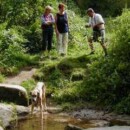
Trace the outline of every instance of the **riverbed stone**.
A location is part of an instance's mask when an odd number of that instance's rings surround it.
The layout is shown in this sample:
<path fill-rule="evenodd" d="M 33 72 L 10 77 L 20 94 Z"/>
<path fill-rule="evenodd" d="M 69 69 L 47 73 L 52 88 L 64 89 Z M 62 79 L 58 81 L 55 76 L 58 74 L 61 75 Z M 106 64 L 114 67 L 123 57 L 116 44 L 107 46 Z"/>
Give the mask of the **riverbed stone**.
<path fill-rule="evenodd" d="M 94 128 L 84 129 L 87 130 L 130 130 L 130 126 L 113 126 L 111 127 L 106 127 Z"/>
<path fill-rule="evenodd" d="M 4 130 L 3 127 L 0 126 L 0 130 Z"/>
<path fill-rule="evenodd" d="M 53 114 L 60 113 L 62 111 L 63 111 L 61 107 L 57 106 L 55 107 L 48 107 L 47 110 L 48 112 Z"/>
<path fill-rule="evenodd" d="M 76 118 L 82 119 L 93 120 L 104 120 L 110 122 L 110 124 L 115 125 L 115 124 L 122 125 L 130 126 L 130 115 L 119 115 L 115 113 L 111 112 L 112 113 L 104 113 L 104 111 L 96 110 L 97 109 L 92 109 L 84 108 L 86 109 L 82 109 L 75 111 L 71 112 L 70 115 Z"/>
<path fill-rule="evenodd" d="M 29 112 L 29 108 L 27 107 L 16 105 L 9 105 L 2 103 L 0 103 L 0 119 L 1 125 L 5 128 L 10 128 L 11 126 L 11 125 L 15 126 L 15 124 L 11 124 L 13 123 L 12 122 L 17 120 L 22 116 L 28 115 Z"/>
<path fill-rule="evenodd" d="M 14 103 L 18 105 L 28 106 L 28 96 L 27 92 L 25 88 L 19 85 L 5 84 L 0 84 L 0 100 L 6 102 L 10 102 Z"/>
<path fill-rule="evenodd" d="M 83 130 L 83 129 L 77 126 L 70 124 L 68 124 L 65 128 L 64 130 Z"/>
<path fill-rule="evenodd" d="M 110 122 L 103 120 L 90 120 L 89 123 L 93 125 L 92 126 L 96 127 L 100 127 L 109 126 L 110 124 Z"/>

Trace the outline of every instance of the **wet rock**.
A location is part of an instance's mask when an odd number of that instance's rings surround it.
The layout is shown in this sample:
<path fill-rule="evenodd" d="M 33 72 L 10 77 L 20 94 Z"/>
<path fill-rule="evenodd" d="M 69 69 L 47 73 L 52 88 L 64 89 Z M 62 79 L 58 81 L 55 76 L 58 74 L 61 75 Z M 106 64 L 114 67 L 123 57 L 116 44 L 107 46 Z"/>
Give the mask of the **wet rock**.
<path fill-rule="evenodd" d="M 101 119 L 103 119 L 104 116 L 103 113 L 104 115 L 103 111 L 98 111 L 91 109 L 83 109 L 79 111 L 75 111 L 71 113 L 71 115 L 77 118 L 82 118 L 89 119 L 93 120 L 91 119 L 98 119 L 96 120 Z"/>
<path fill-rule="evenodd" d="M 59 113 L 63 111 L 62 108 L 57 106 L 58 107 L 48 107 L 47 110 L 48 112 L 54 114 Z"/>
<path fill-rule="evenodd" d="M 10 102 L 12 102 L 19 105 L 28 106 L 28 97 L 26 89 L 21 86 L 17 85 L 5 84 L 0 84 L 0 97 L 1 101 Z"/>
<path fill-rule="evenodd" d="M 1 123 L 4 128 L 10 128 L 11 126 L 11 122 L 19 119 L 19 113 L 21 117 L 22 115 L 23 117 L 22 113 L 24 113 L 24 117 L 26 112 L 26 116 L 29 112 L 29 109 L 26 107 L 13 105 L 9 105 L 1 103 L 0 104 L 0 115 Z"/>
<path fill-rule="evenodd" d="M 106 127 L 94 128 L 84 129 L 87 130 L 130 130 L 130 127 L 128 126 L 115 126 L 111 127 Z"/>
<path fill-rule="evenodd" d="M 100 127 L 109 126 L 110 124 L 110 122 L 103 120 L 90 120 L 89 123 L 93 124 L 93 127 Z"/>
<path fill-rule="evenodd" d="M 1 127 L 0 125 L 0 130 L 5 130 Z"/>
<path fill-rule="evenodd" d="M 20 106 L 16 106 L 16 109 L 18 117 L 22 117 L 25 116 L 30 113 L 30 109 L 28 107 Z"/>
<path fill-rule="evenodd" d="M 102 127 L 107 126 L 110 124 L 110 126 L 118 125 L 121 126 L 130 126 L 130 116 L 128 115 L 119 115 L 115 113 L 111 112 L 112 113 L 106 113 L 105 115 L 104 111 L 91 109 L 85 108 L 87 109 L 81 109 L 80 111 L 78 110 L 79 111 L 74 111 L 70 113 L 69 114 L 73 117 L 83 119 L 90 120 L 90 122 L 92 125 L 93 123 L 91 123 L 91 120 L 96 120 L 102 121 L 100 122 L 96 123 L 95 121 L 94 126 L 95 127 L 100 127 L 98 126 Z M 106 122 L 102 122 L 103 120 L 108 122 L 104 123 Z"/>
<path fill-rule="evenodd" d="M 83 130 L 83 129 L 77 126 L 70 124 L 68 124 L 65 128 L 64 130 Z"/>
<path fill-rule="evenodd" d="M 10 105 L 8 106 L 4 104 L 0 104 L 0 114 L 1 124 L 5 127 L 9 126 L 9 123 L 12 119 L 14 114 L 13 113 L 13 107 Z"/>
<path fill-rule="evenodd" d="M 112 126 L 113 125 L 115 124 L 122 125 L 130 126 L 130 116 L 128 115 L 117 115 L 115 116 L 114 117 L 114 118 L 110 120 L 109 120 Z"/>

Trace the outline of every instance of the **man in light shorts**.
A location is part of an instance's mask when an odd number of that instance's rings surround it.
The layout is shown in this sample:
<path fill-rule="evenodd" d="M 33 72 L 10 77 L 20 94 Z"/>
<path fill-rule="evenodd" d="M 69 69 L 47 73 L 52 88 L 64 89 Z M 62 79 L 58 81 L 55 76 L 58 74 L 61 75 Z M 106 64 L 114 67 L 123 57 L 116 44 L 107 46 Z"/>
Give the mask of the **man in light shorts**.
<path fill-rule="evenodd" d="M 104 23 L 105 23 L 101 15 L 94 12 L 95 11 L 91 8 L 90 7 L 87 11 L 87 15 L 89 16 L 89 23 L 85 26 L 88 27 L 92 27 L 93 31 L 92 37 L 90 38 L 88 38 L 89 45 L 91 50 L 91 53 L 89 54 L 94 54 L 95 51 L 93 46 L 93 42 L 100 42 L 101 45 L 105 54 L 106 57 L 107 55 L 107 50 L 105 44 L 105 28 Z M 99 37 L 101 37 L 101 40 L 99 40 Z"/>

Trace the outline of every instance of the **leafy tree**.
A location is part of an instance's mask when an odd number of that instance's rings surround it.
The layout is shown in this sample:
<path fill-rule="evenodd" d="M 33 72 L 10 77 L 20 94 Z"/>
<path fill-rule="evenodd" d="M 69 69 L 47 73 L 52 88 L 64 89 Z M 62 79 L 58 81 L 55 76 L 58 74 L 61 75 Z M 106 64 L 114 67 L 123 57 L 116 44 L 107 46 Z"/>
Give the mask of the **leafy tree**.
<path fill-rule="evenodd" d="M 100 0 L 95 0 L 97 1 L 93 0 L 76 0 L 76 1 L 80 7 L 86 9 L 91 7 L 92 8 L 97 12 L 99 12 L 103 14 L 105 16 L 116 16 L 121 14 L 123 9 L 123 8 L 127 7 L 128 9 L 130 6 L 130 1 L 126 0 L 113 0 L 115 1 L 111 0 L 102 0 L 104 1 Z"/>

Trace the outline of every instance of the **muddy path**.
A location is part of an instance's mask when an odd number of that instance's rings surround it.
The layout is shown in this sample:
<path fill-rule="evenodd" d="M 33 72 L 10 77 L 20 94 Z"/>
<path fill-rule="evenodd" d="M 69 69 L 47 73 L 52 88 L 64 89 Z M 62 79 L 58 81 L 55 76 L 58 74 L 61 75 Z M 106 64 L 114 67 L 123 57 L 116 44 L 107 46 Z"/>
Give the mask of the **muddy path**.
<path fill-rule="evenodd" d="M 37 69 L 35 68 L 26 68 L 26 69 L 19 72 L 20 73 L 14 76 L 7 77 L 5 81 L 3 82 L 9 84 L 14 84 L 19 85 L 24 81 L 26 81 L 32 78 L 35 73 Z"/>

